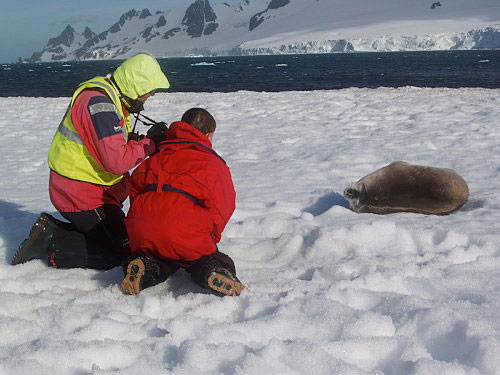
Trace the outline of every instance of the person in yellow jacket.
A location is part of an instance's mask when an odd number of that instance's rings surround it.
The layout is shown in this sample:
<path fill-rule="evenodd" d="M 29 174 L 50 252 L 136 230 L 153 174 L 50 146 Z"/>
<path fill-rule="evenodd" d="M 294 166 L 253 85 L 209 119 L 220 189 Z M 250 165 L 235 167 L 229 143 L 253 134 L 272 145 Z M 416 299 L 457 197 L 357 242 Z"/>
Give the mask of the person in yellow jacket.
<path fill-rule="evenodd" d="M 109 269 L 122 264 L 130 253 L 122 203 L 128 196 L 128 172 L 156 150 L 156 143 L 162 140 L 165 134 L 161 125 L 155 125 L 144 138 L 130 137 L 131 129 L 130 113 L 139 113 L 147 99 L 155 94 L 155 90 L 169 88 L 170 84 L 155 58 L 148 53 L 140 53 L 126 60 L 109 75 L 104 77 L 95 77 L 79 85 L 73 95 L 69 106 L 55 134 L 49 150 L 48 161 L 50 170 L 49 191 L 52 204 L 69 223 L 61 221 L 46 213 L 42 213 L 31 229 L 29 236 L 20 246 L 12 261 L 13 265 L 46 256 L 49 266 L 60 268 L 82 268 Z"/>

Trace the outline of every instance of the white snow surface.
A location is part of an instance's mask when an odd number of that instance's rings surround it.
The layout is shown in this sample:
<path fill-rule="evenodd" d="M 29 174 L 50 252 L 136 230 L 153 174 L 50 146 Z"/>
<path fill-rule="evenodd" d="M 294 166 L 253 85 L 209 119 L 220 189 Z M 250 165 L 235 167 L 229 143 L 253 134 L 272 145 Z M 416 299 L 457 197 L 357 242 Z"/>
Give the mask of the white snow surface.
<path fill-rule="evenodd" d="M 500 89 L 437 89 L 408 87 L 301 92 L 159 93 L 146 103 L 148 117 L 173 122 L 189 107 L 203 106 L 213 113 L 218 123 L 213 145 L 231 168 L 237 192 L 237 210 L 226 228 L 219 248 L 234 258 L 240 278 L 249 288 L 241 296 L 220 298 L 195 285 L 184 271 L 136 296 L 124 296 L 117 287 L 123 275 L 119 267 L 108 271 L 50 269 L 41 259 L 11 267 L 11 258 L 41 210 L 57 215 L 48 198 L 47 149 L 70 98 L 0 98 L 1 159 L 0 182 L 0 375 L 87 374 L 260 374 L 424 374 L 500 374 L 500 129 Z M 455 169 L 469 184 L 470 201 L 458 211 L 445 217 L 403 213 L 384 216 L 352 213 L 342 195 L 343 189 L 367 174 L 398 159 L 422 165 Z"/>

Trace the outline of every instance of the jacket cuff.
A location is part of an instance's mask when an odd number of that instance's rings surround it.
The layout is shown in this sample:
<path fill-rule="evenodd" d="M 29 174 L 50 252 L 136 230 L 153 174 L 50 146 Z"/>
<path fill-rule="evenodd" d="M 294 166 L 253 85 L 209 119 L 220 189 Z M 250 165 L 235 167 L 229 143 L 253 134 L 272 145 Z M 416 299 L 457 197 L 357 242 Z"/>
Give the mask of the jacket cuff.
<path fill-rule="evenodd" d="M 141 142 L 143 142 L 144 148 L 146 152 L 147 157 L 157 151 L 157 147 L 156 142 L 150 139 L 145 137 Z"/>

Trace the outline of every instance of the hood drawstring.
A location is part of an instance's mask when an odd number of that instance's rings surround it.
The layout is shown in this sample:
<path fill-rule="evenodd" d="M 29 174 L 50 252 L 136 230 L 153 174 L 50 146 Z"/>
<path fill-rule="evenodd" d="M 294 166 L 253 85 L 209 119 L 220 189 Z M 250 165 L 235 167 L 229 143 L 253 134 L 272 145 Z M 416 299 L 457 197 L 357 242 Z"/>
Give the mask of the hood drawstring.
<path fill-rule="evenodd" d="M 135 129 L 138 121 L 142 123 L 143 125 L 148 126 L 160 125 L 161 126 L 166 126 L 165 122 L 158 122 L 143 114 L 139 112 L 140 113 L 133 113 L 134 118 L 135 116 L 135 121 L 132 129 L 132 133 L 135 133 Z M 147 122 L 139 118 L 141 117 L 138 116 L 141 116 L 149 122 Z"/>

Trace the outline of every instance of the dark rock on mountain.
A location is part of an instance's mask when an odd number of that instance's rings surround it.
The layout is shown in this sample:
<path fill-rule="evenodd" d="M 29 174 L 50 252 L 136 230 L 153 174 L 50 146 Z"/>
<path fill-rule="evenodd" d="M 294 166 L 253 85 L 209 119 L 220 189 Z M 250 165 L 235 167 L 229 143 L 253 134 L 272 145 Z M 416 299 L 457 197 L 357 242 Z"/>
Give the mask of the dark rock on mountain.
<path fill-rule="evenodd" d="M 169 30 L 164 34 L 162 38 L 164 39 L 168 39 L 174 36 L 179 32 L 181 31 L 181 29 L 180 27 L 176 27 Z"/>
<path fill-rule="evenodd" d="M 156 28 L 159 28 L 165 26 L 167 22 L 166 21 L 165 17 L 163 15 L 159 17 L 158 21 L 155 25 Z"/>
<path fill-rule="evenodd" d="M 140 33 L 140 35 L 145 41 L 147 43 L 154 38 L 155 38 L 161 35 L 161 34 L 157 29 L 161 28 L 167 24 L 167 22 L 164 15 L 163 15 L 159 17 L 157 22 L 153 25 L 149 26 Z"/>
<path fill-rule="evenodd" d="M 189 6 L 182 21 L 182 25 L 187 27 L 186 33 L 193 38 L 201 37 L 203 35 L 210 35 L 217 29 L 218 25 L 216 22 L 217 17 L 208 0 L 197 0 Z"/>
<path fill-rule="evenodd" d="M 140 34 L 142 38 L 146 38 L 149 37 L 153 28 L 153 26 L 150 26 L 145 29 L 145 30 L 140 33 L 142 34 Z"/>
<path fill-rule="evenodd" d="M 269 4 L 266 10 L 263 11 L 258 13 L 251 17 L 249 24 L 249 31 L 253 30 L 261 24 L 267 18 L 266 15 L 270 9 L 271 10 L 272 10 L 280 8 L 285 6 L 290 3 L 290 0 L 272 0 Z"/>
<path fill-rule="evenodd" d="M 290 3 L 290 0 L 273 0 L 269 3 L 268 8 L 269 9 L 277 9 L 285 6 Z"/>
<path fill-rule="evenodd" d="M 117 22 L 107 30 L 111 33 L 116 33 L 120 31 L 127 21 L 129 21 L 136 17 L 139 17 L 139 19 L 143 19 L 147 17 L 151 16 L 151 14 L 148 9 L 143 9 L 140 13 L 134 9 L 132 9 L 121 16 L 118 22 Z"/>
<path fill-rule="evenodd" d="M 218 26 L 218 24 L 213 22 L 208 24 L 207 24 L 203 32 L 203 35 L 210 35 L 214 32 L 215 32 Z"/>
<path fill-rule="evenodd" d="M 152 16 L 150 12 L 146 7 L 145 9 L 143 9 L 139 17 L 139 19 L 144 19 L 150 16 Z"/>
<path fill-rule="evenodd" d="M 75 35 L 75 30 L 68 24 L 64 30 L 58 37 L 49 39 L 47 46 L 49 48 L 57 46 L 61 44 L 62 44 L 68 47 L 71 45 L 74 39 Z"/>
<path fill-rule="evenodd" d="M 438 2 L 433 3 L 430 8 L 432 9 L 436 9 L 436 7 L 439 7 L 443 5 L 438 1 Z"/>
<path fill-rule="evenodd" d="M 29 62 L 36 62 L 40 61 L 44 51 L 39 51 L 41 52 L 34 52 L 31 57 L 31 58 L 28 59 Z"/>
<path fill-rule="evenodd" d="M 86 27 L 82 35 L 87 39 L 90 39 L 96 36 L 96 34 L 88 27 Z"/>
<path fill-rule="evenodd" d="M 102 41 L 106 40 L 109 31 L 105 31 L 101 33 L 86 41 L 83 46 L 75 51 L 74 53 L 77 58 L 80 58 L 85 55 L 88 50 Z"/>
<path fill-rule="evenodd" d="M 267 10 L 260 12 L 251 17 L 249 24 L 249 31 L 252 31 L 262 23 L 265 19 L 264 15 L 267 13 Z"/>
<path fill-rule="evenodd" d="M 243 1 L 239 4 L 238 9 L 240 12 L 244 10 L 243 5 L 249 5 L 250 1 L 251 0 L 245 0 Z"/>

